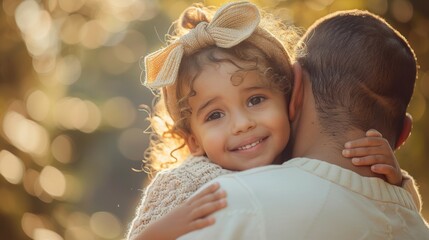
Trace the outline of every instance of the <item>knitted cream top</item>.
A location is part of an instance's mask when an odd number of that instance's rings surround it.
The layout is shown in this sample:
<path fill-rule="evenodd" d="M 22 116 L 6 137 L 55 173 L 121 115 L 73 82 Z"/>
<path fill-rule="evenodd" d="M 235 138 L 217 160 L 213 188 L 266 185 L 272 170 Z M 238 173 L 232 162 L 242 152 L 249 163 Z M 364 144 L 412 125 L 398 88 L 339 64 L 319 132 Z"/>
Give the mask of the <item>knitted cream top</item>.
<path fill-rule="evenodd" d="M 162 216 L 169 212 L 187 199 L 204 184 L 221 175 L 232 173 L 232 171 L 226 170 L 215 164 L 205 157 L 199 157 L 189 156 L 182 164 L 175 168 L 161 171 L 157 173 L 155 177 L 145 191 L 136 212 L 136 215 L 132 222 L 128 234 L 127 239 L 133 240 L 145 229 L 148 224 L 158 219 Z"/>

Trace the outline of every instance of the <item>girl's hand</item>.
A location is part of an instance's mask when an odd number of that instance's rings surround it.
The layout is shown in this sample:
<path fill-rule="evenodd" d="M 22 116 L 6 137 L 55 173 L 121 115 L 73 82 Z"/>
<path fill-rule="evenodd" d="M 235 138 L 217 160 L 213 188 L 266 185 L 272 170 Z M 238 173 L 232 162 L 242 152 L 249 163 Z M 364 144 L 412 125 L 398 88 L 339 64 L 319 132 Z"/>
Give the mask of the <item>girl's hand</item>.
<path fill-rule="evenodd" d="M 148 225 L 147 227 L 138 238 L 139 239 L 149 240 L 153 239 L 162 240 L 174 240 L 183 235 L 192 231 L 200 229 L 211 225 L 215 223 L 215 218 L 209 215 L 221 209 L 226 207 L 226 192 L 220 189 L 220 186 L 217 182 L 208 186 L 197 194 L 191 197 L 182 204 L 156 221 Z"/>
<path fill-rule="evenodd" d="M 371 170 L 375 173 L 385 175 L 387 182 L 394 185 L 401 186 L 402 182 L 402 173 L 396 158 L 387 140 L 383 138 L 381 133 L 376 130 L 372 129 L 366 132 L 366 137 L 351 141 L 350 141 L 345 144 L 345 148 L 342 152 L 343 156 L 348 158 L 352 158 L 352 163 L 357 166 L 367 166 L 371 165 Z"/>

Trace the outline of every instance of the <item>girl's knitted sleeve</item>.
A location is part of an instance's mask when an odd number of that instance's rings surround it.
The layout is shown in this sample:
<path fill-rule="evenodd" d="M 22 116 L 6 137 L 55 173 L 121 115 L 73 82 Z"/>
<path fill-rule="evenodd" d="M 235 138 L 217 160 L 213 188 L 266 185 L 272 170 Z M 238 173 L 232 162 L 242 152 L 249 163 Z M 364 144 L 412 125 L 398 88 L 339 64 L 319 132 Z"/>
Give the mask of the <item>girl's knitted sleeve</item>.
<path fill-rule="evenodd" d="M 136 215 L 131 224 L 127 239 L 132 240 L 136 238 L 146 227 L 150 223 L 158 219 L 186 200 L 194 191 L 194 189 L 189 187 L 189 183 L 180 181 L 182 180 L 173 171 L 168 171 L 164 172 L 159 172 L 144 192 L 137 210 Z"/>
<path fill-rule="evenodd" d="M 150 184 L 145 190 L 142 197 L 139 205 L 136 211 L 136 215 L 132 222 L 127 235 L 127 240 L 134 240 L 146 228 L 148 224 L 160 218 L 185 201 L 204 184 L 218 176 L 230 173 L 230 171 L 221 168 L 217 165 L 210 162 L 207 158 L 201 157 L 189 157 L 182 165 L 177 168 L 158 172 L 157 174 Z"/>

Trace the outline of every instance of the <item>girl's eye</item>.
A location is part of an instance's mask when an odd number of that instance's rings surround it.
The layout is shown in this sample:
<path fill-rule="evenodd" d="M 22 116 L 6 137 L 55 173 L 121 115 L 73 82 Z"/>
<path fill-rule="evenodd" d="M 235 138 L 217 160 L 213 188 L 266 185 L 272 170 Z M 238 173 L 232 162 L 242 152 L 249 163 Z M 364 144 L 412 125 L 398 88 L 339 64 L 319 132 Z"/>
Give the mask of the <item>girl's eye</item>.
<path fill-rule="evenodd" d="M 255 97 L 251 97 L 248 102 L 248 106 L 250 107 L 261 103 L 262 102 L 266 100 L 266 98 L 262 96 L 253 96 Z"/>
<path fill-rule="evenodd" d="M 213 112 L 207 117 L 206 121 L 210 121 L 218 119 L 224 116 L 224 114 L 220 112 Z"/>

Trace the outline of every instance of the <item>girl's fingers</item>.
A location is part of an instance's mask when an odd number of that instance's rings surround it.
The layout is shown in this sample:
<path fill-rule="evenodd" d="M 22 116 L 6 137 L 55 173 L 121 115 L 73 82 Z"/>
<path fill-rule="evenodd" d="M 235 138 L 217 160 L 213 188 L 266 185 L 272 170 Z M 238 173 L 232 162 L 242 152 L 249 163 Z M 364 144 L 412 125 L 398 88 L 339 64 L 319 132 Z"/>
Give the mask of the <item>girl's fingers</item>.
<path fill-rule="evenodd" d="M 386 161 L 386 156 L 384 155 L 372 155 L 368 156 L 360 157 L 355 157 L 351 160 L 353 165 L 360 166 L 365 166 L 377 164 L 384 164 Z"/>
<path fill-rule="evenodd" d="M 342 155 L 347 158 L 356 157 L 363 157 L 368 155 L 389 154 L 385 149 L 379 146 L 375 147 L 361 147 L 348 149 L 344 149 L 342 152 Z"/>
<path fill-rule="evenodd" d="M 226 193 L 224 190 L 220 189 L 215 192 L 208 193 L 202 196 L 198 199 L 196 199 L 192 202 L 190 206 L 194 208 L 196 208 L 210 202 L 214 202 L 221 199 L 226 197 Z"/>
<path fill-rule="evenodd" d="M 388 182 L 391 184 L 395 185 L 400 186 L 402 182 L 402 175 L 401 173 L 396 171 L 396 169 L 392 166 L 385 164 L 377 164 L 372 166 L 371 167 L 371 171 L 373 171 L 375 173 L 385 175 Z"/>
<path fill-rule="evenodd" d="M 366 137 L 362 138 L 347 142 L 344 146 L 346 149 L 362 147 L 372 147 L 379 146 L 384 144 L 388 144 L 386 139 L 379 137 Z"/>
<path fill-rule="evenodd" d="M 225 208 L 227 204 L 226 199 L 220 199 L 220 200 L 209 202 L 192 210 L 191 214 L 191 218 L 194 219 L 202 218 L 211 214 L 221 209 Z"/>
<path fill-rule="evenodd" d="M 382 134 L 376 130 L 375 129 L 371 129 L 367 131 L 366 134 L 367 137 L 377 137 L 381 138 L 382 136 Z"/>
<path fill-rule="evenodd" d="M 188 204 L 193 205 L 194 203 L 195 202 L 207 195 L 215 192 L 220 188 L 220 184 L 216 182 L 216 183 L 211 184 L 195 195 L 189 198 L 187 201 Z"/>
<path fill-rule="evenodd" d="M 189 231 L 192 231 L 200 229 L 214 224 L 215 222 L 215 218 L 213 217 L 208 217 L 204 218 L 201 218 L 191 222 L 189 226 L 190 227 Z"/>
<path fill-rule="evenodd" d="M 373 173 L 382 174 L 387 176 L 389 175 L 391 176 L 396 174 L 395 168 L 389 165 L 385 164 L 376 164 L 372 166 L 371 167 L 371 171 L 375 172 Z"/>

